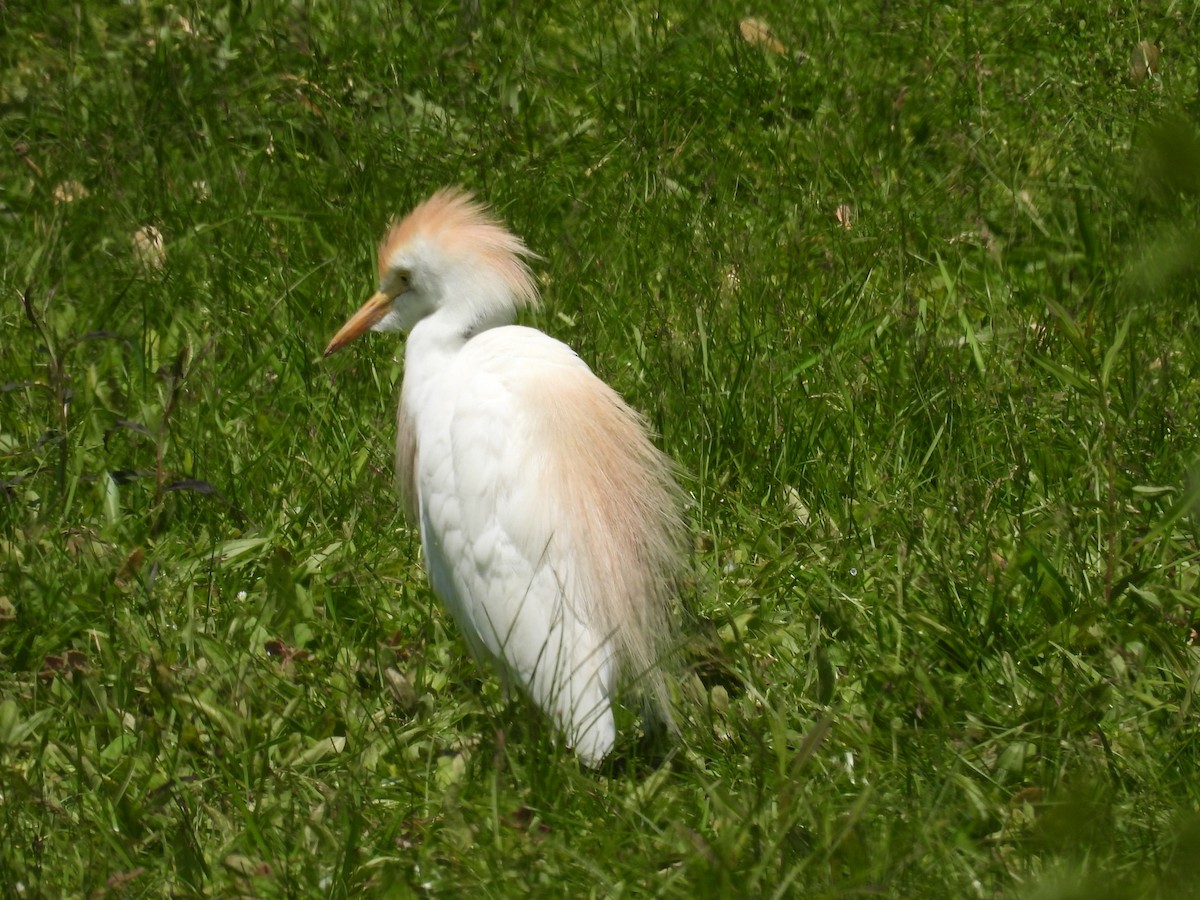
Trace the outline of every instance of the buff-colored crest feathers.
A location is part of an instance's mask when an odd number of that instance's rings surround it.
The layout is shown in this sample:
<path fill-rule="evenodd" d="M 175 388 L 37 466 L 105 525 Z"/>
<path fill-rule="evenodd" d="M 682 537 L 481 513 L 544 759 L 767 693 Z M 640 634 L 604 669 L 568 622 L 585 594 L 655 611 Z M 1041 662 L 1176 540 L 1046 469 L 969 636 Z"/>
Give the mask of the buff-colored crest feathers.
<path fill-rule="evenodd" d="M 391 226 L 380 244 L 378 256 L 380 279 L 384 278 L 390 260 L 397 249 L 420 239 L 428 241 L 449 257 L 464 258 L 491 266 L 507 285 L 518 304 L 537 305 L 538 291 L 532 274 L 525 260 L 538 257 L 492 213 L 489 207 L 461 188 L 443 188 L 416 207 L 402 220 Z"/>

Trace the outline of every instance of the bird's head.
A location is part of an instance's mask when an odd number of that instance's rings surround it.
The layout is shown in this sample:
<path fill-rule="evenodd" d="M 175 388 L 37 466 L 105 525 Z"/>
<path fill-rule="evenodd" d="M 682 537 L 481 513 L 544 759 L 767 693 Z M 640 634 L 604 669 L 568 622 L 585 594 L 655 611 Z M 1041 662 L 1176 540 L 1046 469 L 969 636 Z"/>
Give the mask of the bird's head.
<path fill-rule="evenodd" d="M 471 334 L 488 327 L 513 321 L 517 308 L 537 303 L 537 289 L 525 258 L 536 256 L 525 245 L 468 192 L 444 188 L 414 209 L 406 218 L 391 227 L 379 247 L 379 290 L 341 327 L 324 352 L 327 357 L 367 330 L 390 332 L 411 330 L 421 319 L 444 312 L 449 326 L 462 334 Z"/>

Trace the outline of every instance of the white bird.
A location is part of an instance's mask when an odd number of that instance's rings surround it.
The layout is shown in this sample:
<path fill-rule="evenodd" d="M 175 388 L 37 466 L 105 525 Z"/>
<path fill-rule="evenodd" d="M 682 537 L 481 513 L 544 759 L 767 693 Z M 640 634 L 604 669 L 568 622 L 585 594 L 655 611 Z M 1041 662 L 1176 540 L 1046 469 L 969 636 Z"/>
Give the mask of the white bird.
<path fill-rule="evenodd" d="M 481 204 L 463 191 L 448 189 L 436 193 L 388 231 L 379 249 L 379 289 L 334 336 L 324 353 L 327 357 L 366 331 L 408 331 L 398 421 L 396 473 L 409 514 L 419 526 L 425 563 L 432 586 L 458 622 L 476 656 L 494 661 L 506 687 L 516 681 L 555 722 L 583 762 L 594 767 L 610 752 L 616 738 L 612 704 L 620 686 L 633 682 L 645 699 L 647 712 L 669 724 L 668 695 L 660 664 L 672 627 L 671 605 L 685 550 L 682 496 L 671 460 L 651 444 L 645 422 L 568 347 L 540 331 L 511 324 L 519 308 L 539 302 L 527 259 L 535 255 Z"/>

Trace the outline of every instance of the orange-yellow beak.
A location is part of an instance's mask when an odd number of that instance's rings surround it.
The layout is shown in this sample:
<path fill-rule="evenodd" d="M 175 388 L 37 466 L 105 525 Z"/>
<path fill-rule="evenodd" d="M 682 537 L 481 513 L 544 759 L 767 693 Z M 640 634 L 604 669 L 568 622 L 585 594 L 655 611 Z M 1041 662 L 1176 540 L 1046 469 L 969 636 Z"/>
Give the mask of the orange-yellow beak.
<path fill-rule="evenodd" d="M 393 298 L 382 292 L 377 292 L 349 319 L 330 341 L 323 355 L 328 357 L 365 332 L 382 319 L 390 308 Z"/>

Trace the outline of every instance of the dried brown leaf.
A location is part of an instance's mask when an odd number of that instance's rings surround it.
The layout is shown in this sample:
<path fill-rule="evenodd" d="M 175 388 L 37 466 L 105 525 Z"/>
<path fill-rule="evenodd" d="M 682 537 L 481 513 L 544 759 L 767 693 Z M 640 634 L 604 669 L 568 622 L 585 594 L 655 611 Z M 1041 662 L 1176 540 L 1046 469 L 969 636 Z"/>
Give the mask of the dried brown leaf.
<path fill-rule="evenodd" d="M 144 549 L 138 546 L 127 557 L 114 579 L 114 584 L 119 587 L 126 587 L 135 579 L 144 562 Z"/>
<path fill-rule="evenodd" d="M 86 198 L 89 194 L 87 189 L 79 180 L 70 179 L 62 182 L 55 186 L 51 193 L 56 204 L 69 204 Z"/>
<path fill-rule="evenodd" d="M 763 20 L 756 17 L 748 17 L 741 20 L 739 24 L 739 30 L 742 37 L 747 43 L 756 46 L 760 46 L 773 53 L 783 55 L 787 53 L 787 47 L 775 37 L 768 24 Z"/>
<path fill-rule="evenodd" d="M 148 270 L 161 270 L 165 262 L 165 249 L 163 236 L 159 230 L 153 226 L 144 226 L 134 232 L 131 239 L 135 256 L 140 264 Z"/>
<path fill-rule="evenodd" d="M 1137 43 L 1131 52 L 1130 61 L 1130 74 L 1135 82 L 1144 81 L 1148 76 L 1156 74 L 1159 70 L 1160 52 L 1158 47 L 1150 41 L 1144 40 Z"/>

